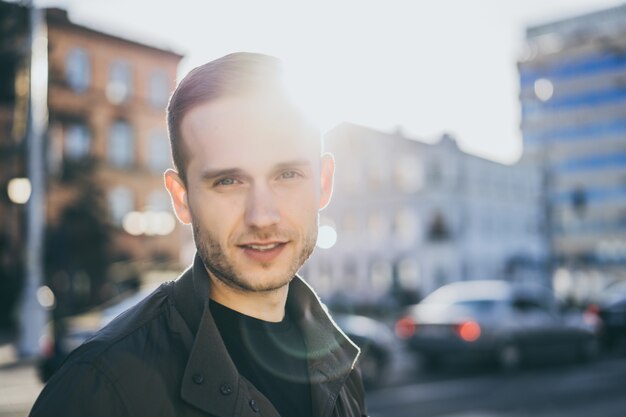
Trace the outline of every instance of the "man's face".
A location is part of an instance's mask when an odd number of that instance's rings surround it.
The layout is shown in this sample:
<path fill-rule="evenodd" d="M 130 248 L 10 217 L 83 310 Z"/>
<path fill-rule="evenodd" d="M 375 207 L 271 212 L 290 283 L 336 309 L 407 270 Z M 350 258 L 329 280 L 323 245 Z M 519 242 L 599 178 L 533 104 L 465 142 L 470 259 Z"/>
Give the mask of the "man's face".
<path fill-rule="evenodd" d="M 271 98 L 266 95 L 242 95 L 222 98 L 193 108 L 183 119 L 181 129 L 186 152 L 189 157 L 186 169 L 187 183 L 185 188 L 174 172 L 168 173 L 168 188 L 172 194 L 178 216 L 185 223 L 191 222 L 198 251 L 211 275 L 234 289 L 246 291 L 264 291 L 277 289 L 287 284 L 312 252 L 317 238 L 318 210 L 328 202 L 332 189 L 333 160 L 329 155 L 320 158 L 319 133 L 305 122 L 295 109 L 284 100 Z"/>

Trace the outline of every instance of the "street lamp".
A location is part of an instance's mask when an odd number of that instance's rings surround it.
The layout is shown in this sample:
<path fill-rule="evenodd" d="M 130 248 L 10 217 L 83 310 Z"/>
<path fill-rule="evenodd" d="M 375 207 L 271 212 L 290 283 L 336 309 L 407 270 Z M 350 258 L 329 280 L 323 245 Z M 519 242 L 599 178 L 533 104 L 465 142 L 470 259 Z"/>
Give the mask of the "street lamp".
<path fill-rule="evenodd" d="M 27 178 L 14 178 L 9 181 L 7 188 L 7 193 L 10 201 L 16 204 L 26 204 L 31 196 L 32 188 L 30 180 Z"/>

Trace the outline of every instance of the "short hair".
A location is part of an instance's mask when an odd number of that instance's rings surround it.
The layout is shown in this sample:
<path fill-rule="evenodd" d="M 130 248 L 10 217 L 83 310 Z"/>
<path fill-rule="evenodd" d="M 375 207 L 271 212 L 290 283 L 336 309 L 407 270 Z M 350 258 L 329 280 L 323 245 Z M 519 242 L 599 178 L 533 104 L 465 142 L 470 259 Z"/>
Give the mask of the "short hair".
<path fill-rule="evenodd" d="M 167 109 L 167 123 L 174 165 L 182 181 L 186 184 L 186 167 L 188 160 L 181 133 L 181 126 L 184 116 L 193 108 L 201 104 L 226 96 L 263 90 L 282 90 L 282 63 L 278 58 L 258 53 L 236 52 L 204 64 L 193 69 L 183 78 L 174 91 L 170 98 Z"/>

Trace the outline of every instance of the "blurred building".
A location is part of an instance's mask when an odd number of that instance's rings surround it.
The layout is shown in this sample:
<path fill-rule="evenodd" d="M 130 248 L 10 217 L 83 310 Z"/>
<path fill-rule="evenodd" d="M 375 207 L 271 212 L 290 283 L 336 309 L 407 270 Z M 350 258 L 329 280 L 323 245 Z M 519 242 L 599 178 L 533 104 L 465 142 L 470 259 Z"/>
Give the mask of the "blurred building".
<path fill-rule="evenodd" d="M 522 122 L 525 152 L 543 160 L 546 177 L 547 204 L 549 209 L 551 247 L 557 269 L 554 283 L 557 289 L 580 300 L 591 296 L 612 281 L 626 281 L 626 5 L 610 9 L 528 28 L 526 49 L 518 64 L 521 88 Z"/>
<path fill-rule="evenodd" d="M 540 210 L 540 172 L 535 164 L 527 160 L 508 166 L 465 153 L 459 149 L 454 139 L 445 134 L 435 145 L 405 137 L 399 132 L 389 134 L 352 124 L 344 123 L 331 131 L 326 138 L 326 147 L 336 158 L 335 191 L 330 205 L 322 213 L 319 246 L 333 245 L 333 228 L 336 233 L 336 241 L 331 250 L 318 249 L 306 266 L 305 275 L 324 296 L 338 296 L 360 301 L 377 302 L 394 295 L 423 296 L 442 285 L 454 281 L 480 279 L 534 280 L 541 282 L 545 277 L 542 262 L 544 250 L 539 224 L 542 218 Z"/>
<path fill-rule="evenodd" d="M 20 203 L 23 197 L 18 192 L 26 169 L 24 157 L 27 120 L 27 67 L 29 55 L 28 40 L 28 14 L 26 9 L 13 4 L 0 1 L 0 329 L 8 327 L 12 324 L 12 313 L 15 307 L 22 284 L 21 276 L 24 264 L 23 251 L 24 240 L 23 236 L 24 206 Z"/>
<path fill-rule="evenodd" d="M 83 213 L 91 208 L 101 222 L 103 234 L 113 230 L 111 240 L 112 250 L 101 258 L 130 261 L 130 265 L 144 267 L 156 262 L 167 261 L 178 267 L 186 245 L 192 244 L 189 231 L 175 220 L 163 182 L 163 171 L 171 165 L 165 117 L 165 109 L 170 93 L 175 87 L 178 65 L 183 55 L 168 50 L 110 34 L 72 22 L 65 10 L 45 9 L 48 49 L 48 127 L 45 139 L 46 223 L 50 230 L 62 223 L 75 230 L 58 231 L 47 236 L 62 236 L 54 242 L 68 242 L 66 235 L 81 236 L 77 229 L 89 223 L 76 222 L 67 208 L 81 204 Z M 23 281 L 26 225 L 26 203 L 30 189 L 26 168 L 28 126 L 29 72 L 31 54 L 29 35 L 29 10 L 20 4 L 0 1 L 0 241 L 0 291 L 14 301 Z M 65 253 L 63 259 L 71 259 L 76 250 L 56 246 L 46 249 Z M 91 241 L 84 240 L 79 244 L 100 252 L 103 246 Z M 88 283 L 83 286 L 93 299 L 102 299 Z M 135 267 L 123 269 L 135 278 L 138 271 Z M 85 236 L 98 236 L 99 231 L 86 230 Z M 82 279 L 70 282 L 88 281 L 80 271 L 74 272 Z M 126 277 L 121 273 L 111 273 L 123 281 Z"/>
<path fill-rule="evenodd" d="M 23 177 L 25 173 L 25 166 L 23 157 L 25 146 L 27 104 L 27 74 L 26 70 L 29 58 L 28 43 L 28 14 L 26 9 L 10 3 L 0 2 L 0 168 L 0 185 L 2 189 L 0 196 L 0 232 L 4 237 L 15 236 L 19 233 L 19 223 L 14 220 L 21 215 L 22 207 L 18 204 L 14 204 L 9 193 L 9 184 L 13 178 Z"/>
<path fill-rule="evenodd" d="M 53 223 L 73 192 L 60 182 L 66 165 L 93 158 L 97 166 L 95 174 L 98 182 L 104 189 L 111 223 L 116 226 L 115 246 L 132 259 L 145 261 L 160 259 L 178 260 L 184 232 L 172 216 L 168 196 L 163 186 L 163 171 L 170 166 L 170 154 L 165 118 L 165 109 L 170 92 L 175 88 L 177 68 L 182 56 L 174 52 L 106 33 L 74 23 L 69 19 L 66 10 L 48 8 L 46 12 L 48 31 L 49 61 L 49 104 L 48 166 L 49 180 L 48 221 Z"/>

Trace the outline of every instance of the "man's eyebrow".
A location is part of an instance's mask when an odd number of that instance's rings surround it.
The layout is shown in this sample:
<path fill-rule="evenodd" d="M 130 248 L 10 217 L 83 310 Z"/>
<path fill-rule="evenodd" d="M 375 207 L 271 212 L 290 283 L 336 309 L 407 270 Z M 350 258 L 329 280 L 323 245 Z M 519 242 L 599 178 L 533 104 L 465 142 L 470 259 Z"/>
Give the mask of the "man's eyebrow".
<path fill-rule="evenodd" d="M 238 168 L 227 168 L 225 169 L 205 170 L 201 175 L 201 180 L 208 181 L 219 177 L 236 175 L 240 175 L 244 172 Z"/>
<path fill-rule="evenodd" d="M 226 168 L 222 169 L 209 169 L 202 172 L 201 176 L 201 180 L 208 181 L 219 177 L 236 175 L 240 176 L 245 174 L 244 170 L 237 168 Z M 275 169 L 278 170 L 292 167 L 296 167 L 311 166 L 311 161 L 303 158 L 289 161 L 282 162 L 275 165 Z"/>

